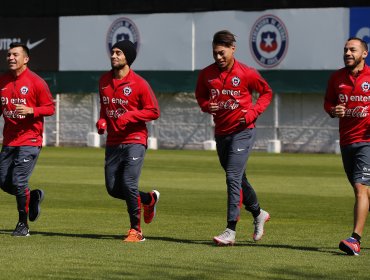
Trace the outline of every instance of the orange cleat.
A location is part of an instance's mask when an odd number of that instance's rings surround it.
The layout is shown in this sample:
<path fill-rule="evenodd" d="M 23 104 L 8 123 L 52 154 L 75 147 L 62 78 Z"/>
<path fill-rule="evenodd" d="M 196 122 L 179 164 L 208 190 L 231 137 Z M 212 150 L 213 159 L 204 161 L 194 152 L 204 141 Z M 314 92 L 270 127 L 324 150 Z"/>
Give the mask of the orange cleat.
<path fill-rule="evenodd" d="M 130 229 L 127 236 L 123 241 L 124 242 L 140 242 L 145 241 L 145 239 L 142 234 L 142 232 L 140 232 L 134 229 Z"/>

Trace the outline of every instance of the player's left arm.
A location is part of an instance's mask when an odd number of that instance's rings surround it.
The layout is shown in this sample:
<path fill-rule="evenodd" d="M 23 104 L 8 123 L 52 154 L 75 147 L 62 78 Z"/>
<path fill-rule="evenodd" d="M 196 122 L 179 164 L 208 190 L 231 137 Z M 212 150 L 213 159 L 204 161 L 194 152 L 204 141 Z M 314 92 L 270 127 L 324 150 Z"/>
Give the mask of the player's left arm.
<path fill-rule="evenodd" d="M 42 80 L 37 82 L 32 85 L 36 88 L 34 88 L 36 104 L 27 108 L 23 108 L 25 114 L 33 114 L 34 117 L 46 116 L 50 116 L 54 114 L 55 112 L 55 106 L 53 98 L 48 86 L 45 81 Z M 17 111 L 22 109 L 17 109 Z"/>
<path fill-rule="evenodd" d="M 249 89 L 251 93 L 255 91 L 259 93 L 259 97 L 254 105 L 246 111 L 244 118 L 245 119 L 245 123 L 249 124 L 255 122 L 259 115 L 263 113 L 266 109 L 270 103 L 272 99 L 273 93 L 271 88 L 263 77 L 254 69 L 251 76 L 250 81 Z"/>
<path fill-rule="evenodd" d="M 159 107 L 158 102 L 153 91 L 149 85 L 145 81 L 142 85 L 142 91 L 139 97 L 141 105 L 137 110 L 131 110 L 126 112 L 119 117 L 118 123 L 121 128 L 128 124 L 128 123 L 147 122 L 158 119 L 160 115 L 160 111 Z"/>

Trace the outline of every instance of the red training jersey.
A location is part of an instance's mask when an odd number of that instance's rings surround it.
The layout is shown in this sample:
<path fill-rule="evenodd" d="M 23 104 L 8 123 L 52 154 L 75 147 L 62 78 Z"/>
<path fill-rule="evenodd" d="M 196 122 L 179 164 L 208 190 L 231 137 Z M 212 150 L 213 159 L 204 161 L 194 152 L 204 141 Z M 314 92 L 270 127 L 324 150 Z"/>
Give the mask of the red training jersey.
<path fill-rule="evenodd" d="M 106 145 L 115 145 L 131 143 L 135 143 L 147 145 L 148 132 L 147 131 L 146 122 L 159 118 L 160 112 L 157 100 L 149 84 L 140 76 L 130 69 L 129 73 L 122 79 L 114 79 L 112 70 L 102 75 L 99 82 L 100 104 L 100 118 L 106 120 L 107 124 L 107 141 Z"/>
<path fill-rule="evenodd" d="M 27 68 L 19 76 L 15 77 L 9 71 L 0 77 L 0 88 L 1 112 L 5 122 L 3 132 L 3 146 L 41 146 L 44 126 L 44 116 L 50 116 L 54 114 L 55 110 L 54 102 L 48 86 L 44 80 L 32 71 Z M 17 114 L 15 110 L 15 104 L 20 104 L 33 108 L 34 114 L 25 116 Z"/>
<path fill-rule="evenodd" d="M 358 142 L 370 142 L 370 71 L 370 67 L 365 65 L 364 69 L 354 76 L 348 69 L 343 68 L 333 73 L 328 82 L 324 104 L 324 110 L 331 116 L 331 110 L 337 105 L 345 103 L 345 116 L 339 119 L 340 146 L 342 146 Z"/>
<path fill-rule="evenodd" d="M 246 65 L 234 60 L 233 68 L 229 71 L 221 71 L 218 67 L 216 63 L 211 64 L 200 72 L 198 79 L 195 93 L 197 101 L 203 112 L 211 113 L 208 107 L 211 100 L 218 103 L 219 110 L 214 113 L 213 117 L 215 125 L 215 135 L 226 135 L 249 128 L 255 127 L 255 122 L 259 115 L 266 110 L 272 99 L 272 91 L 270 87 L 255 69 L 251 68 Z M 254 105 L 252 101 L 252 95 L 253 91 L 259 92 L 259 97 Z M 247 123 L 241 123 L 239 119 L 244 117 Z"/>

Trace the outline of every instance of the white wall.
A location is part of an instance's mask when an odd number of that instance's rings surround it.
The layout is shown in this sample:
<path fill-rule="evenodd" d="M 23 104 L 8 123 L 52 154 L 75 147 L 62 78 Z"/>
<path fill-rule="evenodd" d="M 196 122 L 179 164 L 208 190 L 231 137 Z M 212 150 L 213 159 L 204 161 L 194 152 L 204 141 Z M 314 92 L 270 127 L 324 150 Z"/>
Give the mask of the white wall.
<path fill-rule="evenodd" d="M 137 70 L 185 70 L 190 71 L 203 68 L 213 62 L 211 44 L 213 33 L 223 29 L 228 29 L 237 36 L 237 58 L 249 65 L 258 69 L 314 69 L 318 70 L 339 68 L 342 64 L 341 60 L 343 45 L 349 34 L 349 8 L 326 8 L 324 9 L 284 9 L 255 12 L 227 11 L 198 13 L 158 14 L 141 15 L 133 14 L 128 15 L 60 17 L 59 27 L 60 31 L 60 48 L 59 67 L 60 71 L 97 70 L 105 70 L 110 68 L 109 57 L 109 43 L 116 40 L 116 35 L 125 33 L 130 39 L 138 44 L 138 56 L 132 67 Z M 257 62 L 251 50 L 252 39 L 251 34 L 255 33 L 260 41 L 262 32 L 270 31 L 276 35 L 277 49 L 276 54 L 282 45 L 281 34 L 277 26 L 270 24 L 262 25 L 257 33 L 258 22 L 266 18 L 272 18 L 277 20 L 287 36 L 286 41 L 285 51 L 276 65 L 264 65 Z M 266 52 L 260 49 L 258 53 L 269 58 L 275 57 L 274 51 Z"/>

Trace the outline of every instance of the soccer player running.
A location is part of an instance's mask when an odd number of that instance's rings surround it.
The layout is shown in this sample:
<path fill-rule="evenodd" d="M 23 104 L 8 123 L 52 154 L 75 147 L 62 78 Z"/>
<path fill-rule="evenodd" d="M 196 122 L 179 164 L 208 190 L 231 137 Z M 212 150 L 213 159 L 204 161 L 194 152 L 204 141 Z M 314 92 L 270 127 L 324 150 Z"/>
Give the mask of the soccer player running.
<path fill-rule="evenodd" d="M 147 145 L 148 132 L 146 122 L 154 120 L 161 116 L 157 100 L 151 88 L 147 82 L 130 68 L 136 57 L 136 47 L 130 40 L 123 40 L 114 44 L 111 49 L 111 70 L 102 75 L 99 82 L 100 104 L 100 118 L 96 124 L 99 135 L 107 131 L 107 137 L 105 155 L 105 179 L 107 191 L 112 197 L 126 201 L 131 224 L 125 242 L 140 242 L 145 240 L 142 233 L 141 224 L 141 204 L 143 204 L 145 223 L 151 223 L 156 213 L 156 206 L 158 202 L 160 193 L 156 190 L 149 192 L 139 192 L 138 185 Z"/>
<path fill-rule="evenodd" d="M 368 54 L 368 48 L 367 43 L 360 39 L 354 37 L 348 39 L 344 47 L 343 59 L 345 67 L 333 73 L 328 82 L 324 104 L 325 111 L 333 118 L 339 118 L 339 125 L 340 143 L 343 166 L 349 181 L 353 188 L 355 196 L 354 213 L 354 223 L 352 236 L 339 242 L 339 249 L 350 255 L 359 255 L 361 238 L 369 211 L 370 186 L 370 133 L 369 129 L 370 121 L 370 114 L 369 110 L 370 102 L 370 68 L 365 63 L 365 59 Z"/>
<path fill-rule="evenodd" d="M 3 116 L 4 120 L 3 139 L 3 144 L 0 155 L 0 186 L 2 190 L 16 197 L 17 207 L 19 215 L 19 219 L 15 229 L 11 235 L 21 237 L 30 235 L 29 233 L 28 218 L 31 222 L 36 221 L 40 214 L 40 204 L 44 197 L 44 192 L 37 189 L 30 191 L 29 180 L 41 150 L 43 137 L 44 121 L 44 116 L 50 116 L 54 114 L 55 108 L 52 96 L 48 87 L 44 80 L 29 69 L 27 65 L 29 61 L 29 49 L 25 44 L 19 43 L 12 43 L 9 48 L 7 54 L 8 71 L 0 77 L 0 96 L 1 104 L 0 112 Z"/>
<path fill-rule="evenodd" d="M 240 213 L 240 208 L 243 203 L 247 211 L 251 212 L 254 218 L 254 241 L 260 240 L 264 232 L 264 225 L 270 218 L 269 213 L 261 209 L 255 192 L 245 174 L 247 162 L 255 140 L 255 122 L 258 117 L 268 106 L 272 98 L 272 91 L 267 83 L 256 70 L 249 67 L 234 58 L 234 53 L 236 49 L 234 34 L 227 30 L 215 32 L 212 43 L 214 63 L 202 70 L 199 75 L 195 93 L 197 101 L 202 111 L 213 115 L 215 126 L 215 137 L 219 161 L 226 173 L 227 195 L 227 226 L 225 231 L 219 235 L 214 237 L 213 241 L 218 245 L 231 245 L 235 244 L 236 228 Z M 254 105 L 252 101 L 253 91 L 259 92 L 259 96 Z"/>

